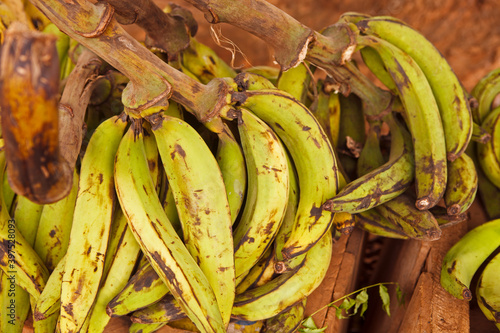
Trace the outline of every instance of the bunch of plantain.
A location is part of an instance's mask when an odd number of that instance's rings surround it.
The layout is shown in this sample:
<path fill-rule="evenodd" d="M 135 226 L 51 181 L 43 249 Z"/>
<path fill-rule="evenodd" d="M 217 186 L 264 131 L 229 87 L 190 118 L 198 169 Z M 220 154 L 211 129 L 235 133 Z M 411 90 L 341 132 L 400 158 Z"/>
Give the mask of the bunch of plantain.
<path fill-rule="evenodd" d="M 478 176 L 472 159 L 464 153 L 471 141 L 473 129 L 472 114 L 468 96 L 449 64 L 432 44 L 421 34 L 403 22 L 388 16 L 373 17 L 353 12 L 342 15 L 340 20 L 357 32 L 357 45 L 363 61 L 362 65 L 378 78 L 384 89 L 393 96 L 390 105 L 378 114 L 371 113 L 352 96 L 339 96 L 340 116 L 330 110 L 331 117 L 318 117 L 324 127 L 330 128 L 332 142 L 337 142 L 336 152 L 343 163 L 344 174 L 351 179 L 336 195 L 325 202 L 323 208 L 338 214 L 343 213 L 351 214 L 360 227 L 372 233 L 395 238 L 413 238 L 425 240 L 437 240 L 440 236 L 442 227 L 452 221 L 444 216 L 464 221 L 464 215 L 474 200 L 478 186 Z M 331 130 L 331 123 L 338 123 L 339 130 Z"/>
<path fill-rule="evenodd" d="M 0 152 L 1 205 L 0 252 L 0 304 L 14 304 L 17 310 L 0 315 L 0 331 L 20 332 L 31 313 L 35 332 L 103 332 L 112 317 L 127 316 L 132 322 L 130 332 L 153 332 L 166 325 L 204 332 L 223 332 L 244 322 L 253 322 L 247 328 L 271 332 L 295 332 L 300 325 L 308 296 L 322 283 L 333 255 L 332 242 L 358 228 L 382 237 L 431 241 L 440 238 L 442 227 L 467 220 L 466 214 L 485 178 L 496 184 L 487 174 L 496 172 L 486 154 L 494 154 L 495 148 L 475 146 L 477 157 L 469 154 L 475 137 L 496 139 L 495 128 L 499 110 L 471 111 L 469 96 L 444 58 L 424 36 L 396 18 L 347 13 L 338 21 L 351 29 L 364 64 L 385 86 L 379 90 L 391 96 L 391 103 L 376 115 L 355 94 L 340 94 L 334 78 L 316 76 L 322 69 L 305 60 L 286 71 L 264 65 L 235 70 L 189 31 L 188 45 L 176 53 L 127 43 L 129 51 L 139 47 L 152 54 L 161 65 L 172 67 L 180 77 L 210 88 L 223 81 L 225 89 L 209 89 L 211 95 L 195 102 L 219 100 L 219 109 L 207 118 L 193 110 L 196 103 L 168 91 L 142 108 L 133 107 L 142 96 L 132 94 L 133 89 L 155 90 L 148 86 L 140 86 L 128 70 L 104 61 L 107 55 L 93 42 L 112 43 L 98 32 L 75 31 L 38 18 L 39 13 L 27 5 L 24 14 L 51 38 L 58 58 L 56 84 L 62 92 L 76 69 L 78 54 L 90 50 L 103 59 L 86 110 L 77 161 L 68 174 L 70 180 L 55 202 L 37 203 L 14 190 L 9 170 L 9 154 L 18 137 L 10 135 L 14 124 L 8 123 L 15 101 L 8 90 L 5 65 L 0 66 L 5 97 L 2 105 L 3 137 Z M 1 5 L 0 35 L 3 40 L 16 16 Z M 480 291 L 484 295 L 493 295 L 492 272 L 485 271 Z M 491 104 L 491 96 L 486 91 L 491 82 L 477 89 L 476 100 Z M 112 11 L 108 1 L 99 1 L 94 11 L 105 18 Z M 497 246 L 490 242 L 487 249 L 479 250 L 485 257 Z M 483 298 L 488 310 L 498 300 Z M 469 297 L 466 289 L 455 287 L 454 292 Z M 163 15 L 172 15 L 176 8 L 167 6 Z M 149 35 L 147 45 L 160 45 Z M 492 167 L 476 173 L 478 165 Z M 57 111 L 55 93 L 50 101 Z M 50 166 L 68 167 L 55 161 Z M 468 287 L 467 276 L 462 283 Z"/>

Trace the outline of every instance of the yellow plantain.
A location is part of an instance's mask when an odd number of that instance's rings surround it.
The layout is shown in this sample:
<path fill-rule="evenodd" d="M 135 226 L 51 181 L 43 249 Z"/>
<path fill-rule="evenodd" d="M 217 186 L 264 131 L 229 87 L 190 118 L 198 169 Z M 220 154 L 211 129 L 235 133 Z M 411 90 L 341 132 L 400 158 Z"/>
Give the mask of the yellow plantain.
<path fill-rule="evenodd" d="M 287 260 L 307 252 L 331 227 L 333 219 L 333 213 L 323 210 L 322 204 L 337 193 L 338 185 L 338 174 L 337 163 L 331 143 L 316 119 L 306 107 L 287 93 L 274 89 L 267 90 L 250 90 L 232 93 L 232 101 L 237 105 L 247 108 L 269 125 L 282 141 L 289 151 L 295 165 L 299 179 L 300 197 L 293 229 L 289 239 L 282 250 L 283 256 Z M 231 117 L 231 111 L 227 109 L 226 116 Z"/>
<path fill-rule="evenodd" d="M 241 218 L 236 226 L 233 234 L 235 253 L 235 269 L 236 283 L 238 284 L 263 255 L 270 246 L 278 231 L 285 214 L 288 200 L 289 176 L 286 154 L 284 148 L 276 135 L 268 125 L 247 110 L 241 107 L 238 122 L 238 128 L 247 166 L 248 182 L 247 196 Z"/>
<path fill-rule="evenodd" d="M 91 138 L 82 161 L 79 186 L 74 212 L 73 222 L 66 257 L 66 262 L 61 289 L 61 317 L 60 321 L 61 329 L 66 332 L 75 332 L 79 331 L 88 314 L 97 295 L 104 268 L 104 257 L 106 252 L 116 200 L 114 185 L 114 160 L 118 146 L 128 123 L 124 117 L 115 116 L 105 121 L 96 129 Z"/>
<path fill-rule="evenodd" d="M 168 180 L 169 186 L 172 190 L 182 227 L 184 240 L 187 248 L 198 263 L 208 280 L 216 296 L 224 323 L 227 327 L 229 322 L 235 287 L 235 264 L 232 233 L 232 221 L 225 186 L 220 169 L 214 156 L 206 144 L 196 130 L 183 120 L 167 116 L 163 116 L 155 120 L 152 128 Z M 214 197 L 214 193 L 220 194 Z"/>
<path fill-rule="evenodd" d="M 445 137 L 438 106 L 430 86 L 422 70 L 415 61 L 408 54 L 386 41 L 372 36 L 361 36 L 357 39 L 360 45 L 374 48 L 381 57 L 398 90 L 398 94 L 404 106 L 405 119 L 411 133 L 413 141 L 415 168 L 415 185 L 417 196 L 415 205 L 421 210 L 430 208 L 436 205 L 443 196 L 446 188 L 447 176 L 447 164 Z"/>
<path fill-rule="evenodd" d="M 249 290 L 236 296 L 232 314 L 236 318 L 242 320 L 253 321 L 271 318 L 275 316 L 309 295 L 318 287 L 325 276 L 329 265 L 332 253 L 332 234 L 328 231 L 307 253 L 303 263 L 291 271 L 282 274 L 262 286 Z"/>
<path fill-rule="evenodd" d="M 115 185 L 122 210 L 127 217 L 129 226 L 141 248 L 154 269 L 172 293 L 188 316 L 202 332 L 224 332 L 225 328 L 215 295 L 208 280 L 170 223 L 155 190 L 155 185 L 149 173 L 143 142 L 142 125 L 133 124 L 122 140 L 115 159 Z M 158 147 L 162 144 L 157 137 Z M 172 121 L 182 121 L 171 117 Z"/>

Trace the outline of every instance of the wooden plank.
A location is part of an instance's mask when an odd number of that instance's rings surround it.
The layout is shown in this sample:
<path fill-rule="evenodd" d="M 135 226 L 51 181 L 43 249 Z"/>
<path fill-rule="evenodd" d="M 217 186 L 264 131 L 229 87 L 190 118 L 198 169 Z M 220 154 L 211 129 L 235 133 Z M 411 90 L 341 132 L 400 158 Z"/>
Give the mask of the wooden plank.
<path fill-rule="evenodd" d="M 367 234 L 360 229 L 356 228 L 352 233 L 347 246 L 337 280 L 335 284 L 332 300 L 338 299 L 354 291 L 357 286 L 358 277 L 360 273 L 361 263 Z M 327 327 L 324 333 L 344 333 L 348 331 L 350 321 L 347 319 L 338 319 L 335 314 L 335 308 L 328 308 L 327 317 L 323 325 Z"/>
<path fill-rule="evenodd" d="M 400 327 L 400 332 L 432 332 L 431 327 L 431 323 L 428 319 L 426 314 L 421 310 L 429 308 L 427 303 L 432 297 L 432 291 L 433 281 L 430 273 L 423 272 L 420 277 L 414 291 L 413 296 L 407 307 L 406 316 L 404 317 Z"/>
<path fill-rule="evenodd" d="M 391 240 L 386 243 L 386 247 L 383 255 L 390 253 L 381 259 L 378 272 L 371 283 L 388 282 L 397 282 L 405 295 L 406 304 L 398 305 L 395 287 L 388 287 L 391 302 L 390 307 L 390 317 L 383 311 L 381 302 L 377 294 L 373 292 L 374 297 L 370 301 L 368 317 L 366 326 L 370 328 L 370 332 L 377 333 L 393 333 L 397 332 L 407 309 L 407 304 L 410 300 L 430 250 L 431 246 L 431 242 L 426 242 L 415 240 Z"/>
<path fill-rule="evenodd" d="M 306 304 L 305 316 L 309 316 L 331 302 L 333 291 L 342 263 L 350 235 L 345 235 L 333 244 L 333 253 L 329 268 L 325 277 L 321 284 L 308 298 Z M 324 308 L 313 316 L 314 321 L 318 327 L 323 327 L 327 313 L 327 308 Z"/>
<path fill-rule="evenodd" d="M 431 297 L 428 301 L 429 306 L 421 308 L 421 310 L 431 323 L 431 332 L 452 332 L 454 333 L 469 332 L 469 304 L 467 301 L 459 300 L 449 294 L 441 285 L 439 281 L 443 258 L 451 247 L 468 231 L 467 223 L 462 223 L 457 225 L 444 229 L 441 238 L 433 243 L 427 260 L 425 269 L 430 275 L 432 279 L 432 292 Z"/>

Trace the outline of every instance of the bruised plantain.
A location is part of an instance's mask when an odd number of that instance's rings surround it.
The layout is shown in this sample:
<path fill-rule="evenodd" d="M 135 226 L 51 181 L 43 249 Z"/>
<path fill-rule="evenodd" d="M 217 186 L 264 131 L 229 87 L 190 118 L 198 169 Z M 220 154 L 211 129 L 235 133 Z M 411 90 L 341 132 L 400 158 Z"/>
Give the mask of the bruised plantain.
<path fill-rule="evenodd" d="M 18 195 L 22 195 L 34 202 L 44 204 L 55 202 L 66 196 L 71 189 L 73 173 L 69 165 L 60 155 L 58 137 L 59 63 L 55 43 L 55 37 L 29 30 L 21 24 L 13 24 L 7 31 L 0 59 L 0 90 L 1 126 L 6 149 L 8 179 L 12 188 Z"/>

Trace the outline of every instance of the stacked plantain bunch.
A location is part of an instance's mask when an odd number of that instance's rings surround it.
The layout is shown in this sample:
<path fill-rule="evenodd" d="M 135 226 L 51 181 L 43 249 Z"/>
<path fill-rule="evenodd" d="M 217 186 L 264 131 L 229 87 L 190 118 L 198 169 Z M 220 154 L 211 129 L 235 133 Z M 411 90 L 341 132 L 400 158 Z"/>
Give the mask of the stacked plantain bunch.
<path fill-rule="evenodd" d="M 473 135 L 474 124 L 467 94 L 446 61 L 429 41 L 406 24 L 391 17 L 371 17 L 355 13 L 344 14 L 338 23 L 350 29 L 363 62 L 382 85 L 368 86 L 385 105 L 371 105 L 353 93 L 338 94 L 339 78 L 320 76 L 321 68 L 304 60 L 286 71 L 264 66 L 234 70 L 212 50 L 195 39 L 196 25 L 188 11 L 172 5 L 160 12 L 147 0 L 132 16 L 115 1 L 77 2 L 82 8 L 74 18 L 65 1 L 33 1 L 52 23 L 27 2 L 19 13 L 2 4 L 2 44 L 0 77 L 3 142 L 0 154 L 1 204 L 1 303 L 16 309 L 0 315 L 0 331 L 20 331 L 31 312 L 35 332 L 102 332 L 112 316 L 130 316 L 132 332 L 152 332 L 166 325 L 204 332 L 223 332 L 240 321 L 253 322 L 252 329 L 270 332 L 294 332 L 303 320 L 306 299 L 322 282 L 330 263 L 333 241 L 357 226 L 379 236 L 431 240 L 439 239 L 442 227 L 466 220 L 466 212 L 475 197 L 478 180 L 473 160 L 464 153 Z M 180 37 L 165 48 L 143 17 L 153 10 L 158 20 L 175 17 L 172 31 Z M 121 31 L 120 24 L 136 22 L 148 32 L 145 46 Z M 13 23 L 21 14 L 27 22 L 38 21 L 35 32 Z M 35 56 L 34 41 L 43 39 L 45 55 L 50 50 L 52 57 Z M 325 37 L 337 32 L 334 25 L 321 31 Z M 344 65 L 355 74 L 358 70 L 352 60 Z M 80 14 L 91 27 L 79 25 Z M 49 81 L 59 89 L 43 89 Z"/>
<path fill-rule="evenodd" d="M 470 93 L 475 98 L 472 107 L 473 120 L 477 125 L 475 131 L 479 137 L 485 138 L 469 145 L 467 152 L 476 165 L 479 185 L 478 191 L 486 214 L 490 221 L 471 230 L 450 249 L 444 259 L 441 275 L 441 284 L 450 294 L 459 299 L 471 300 L 474 296 L 479 306 L 488 320 L 492 321 L 500 330 L 500 289 L 498 285 L 498 276 L 500 268 L 500 256 L 497 249 L 500 245 L 500 213 L 498 203 L 500 199 L 499 164 L 500 158 L 498 132 L 496 132 L 500 118 L 500 110 L 496 98 L 500 92 L 500 70 L 496 69 L 484 76 L 476 85 Z M 476 276 L 478 280 L 472 280 Z"/>
<path fill-rule="evenodd" d="M 468 96 L 449 65 L 432 44 L 421 35 L 403 22 L 391 17 L 369 17 L 355 13 L 345 13 L 340 20 L 350 23 L 351 28 L 358 31 L 357 40 L 363 62 L 390 93 L 393 98 L 387 108 L 376 114 L 371 113 L 365 105 L 362 112 L 351 112 L 356 104 L 340 95 L 340 135 L 337 143 L 339 155 L 346 151 L 358 157 L 355 164 L 346 157 L 339 156 L 346 171 L 355 178 L 344 186 L 339 193 L 324 204 L 324 208 L 337 213 L 344 212 L 354 215 L 357 225 L 373 233 L 396 238 L 415 238 L 433 241 L 441 236 L 441 227 L 464 220 L 464 214 L 474 200 L 478 183 L 474 162 L 464 153 L 472 137 L 473 125 Z M 381 135 L 385 125 L 389 128 L 389 148 Z M 364 124 L 364 119 L 368 125 L 365 137 L 360 124 Z M 344 116 L 344 107 L 349 114 Z"/>

